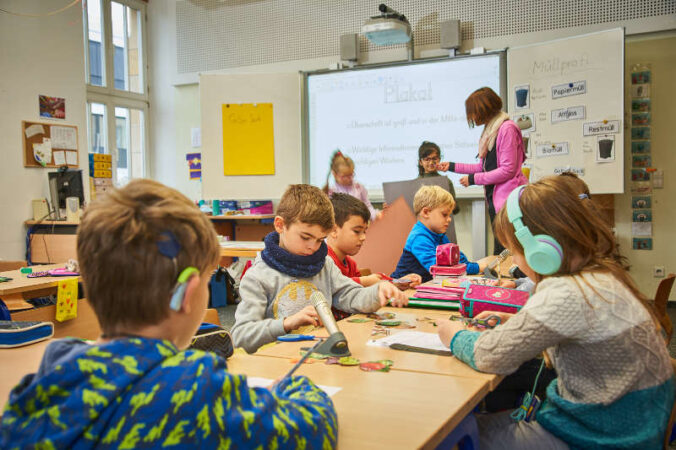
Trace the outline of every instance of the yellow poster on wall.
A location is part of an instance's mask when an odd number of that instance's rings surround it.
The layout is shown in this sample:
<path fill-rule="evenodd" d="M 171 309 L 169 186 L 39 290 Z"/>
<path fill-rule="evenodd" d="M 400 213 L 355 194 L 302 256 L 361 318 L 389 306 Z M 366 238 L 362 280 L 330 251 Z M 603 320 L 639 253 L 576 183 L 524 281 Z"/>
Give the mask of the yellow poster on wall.
<path fill-rule="evenodd" d="M 273 107 L 272 103 L 259 103 L 255 104 L 222 104 L 224 176 L 238 175 L 270 175 L 275 173 L 274 158 Z"/>

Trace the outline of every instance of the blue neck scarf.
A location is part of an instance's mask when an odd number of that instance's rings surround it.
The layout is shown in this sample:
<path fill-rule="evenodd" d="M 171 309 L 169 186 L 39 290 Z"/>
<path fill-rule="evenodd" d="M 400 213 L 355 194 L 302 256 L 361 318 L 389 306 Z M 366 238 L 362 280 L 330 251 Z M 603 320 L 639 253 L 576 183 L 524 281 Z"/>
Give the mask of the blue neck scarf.
<path fill-rule="evenodd" d="M 289 276 L 300 278 L 309 278 L 320 272 L 323 268 L 328 251 L 327 244 L 323 242 L 318 250 L 311 255 L 307 256 L 296 255 L 289 252 L 279 246 L 279 234 L 273 231 L 264 238 L 265 248 L 261 254 L 263 261 L 271 267 Z"/>

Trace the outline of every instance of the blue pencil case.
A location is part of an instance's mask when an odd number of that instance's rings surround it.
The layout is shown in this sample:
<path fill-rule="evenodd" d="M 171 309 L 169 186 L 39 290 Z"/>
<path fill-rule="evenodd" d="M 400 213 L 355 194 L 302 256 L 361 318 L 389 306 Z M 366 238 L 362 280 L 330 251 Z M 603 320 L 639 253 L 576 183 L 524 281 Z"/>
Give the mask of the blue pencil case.
<path fill-rule="evenodd" d="M 54 326 L 52 322 L 14 321 L 0 321 L 0 348 L 8 348 L 17 347 L 30 344 L 51 338 L 54 333 Z"/>

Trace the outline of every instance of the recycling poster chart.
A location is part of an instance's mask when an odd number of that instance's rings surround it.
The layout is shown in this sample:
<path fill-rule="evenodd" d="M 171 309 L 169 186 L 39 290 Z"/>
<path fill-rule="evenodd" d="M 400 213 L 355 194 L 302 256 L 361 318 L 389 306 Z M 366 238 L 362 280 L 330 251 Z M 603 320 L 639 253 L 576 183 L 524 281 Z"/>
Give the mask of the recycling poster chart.
<path fill-rule="evenodd" d="M 543 177 L 567 171 L 575 172 L 589 185 L 592 193 L 623 193 L 623 174 L 624 32 L 619 28 L 601 32 L 521 47 L 508 50 L 508 90 L 506 94 L 509 116 L 521 127 L 528 160 L 523 166 L 530 168 L 530 181 L 534 182 Z"/>

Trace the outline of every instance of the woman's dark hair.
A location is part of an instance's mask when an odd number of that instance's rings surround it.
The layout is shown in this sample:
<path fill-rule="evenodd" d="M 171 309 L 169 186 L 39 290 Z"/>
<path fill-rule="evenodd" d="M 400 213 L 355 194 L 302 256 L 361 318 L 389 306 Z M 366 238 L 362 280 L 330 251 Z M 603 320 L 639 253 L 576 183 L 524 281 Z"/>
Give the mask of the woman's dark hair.
<path fill-rule="evenodd" d="M 420 161 L 424 158 L 436 152 L 440 158 L 441 155 L 440 147 L 436 144 L 432 142 L 427 141 L 423 141 L 419 148 L 418 153 L 418 166 L 419 176 L 425 175 L 425 170 Z"/>

